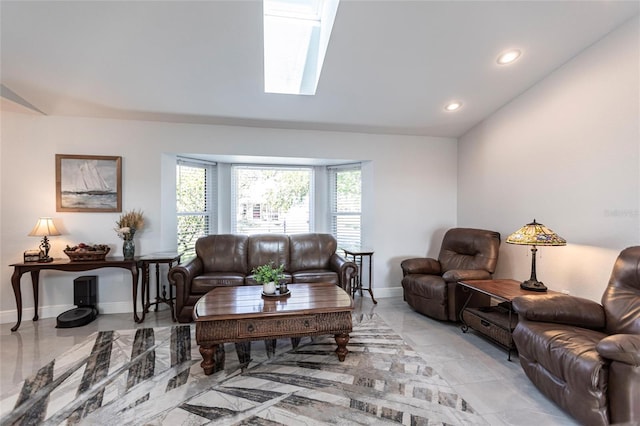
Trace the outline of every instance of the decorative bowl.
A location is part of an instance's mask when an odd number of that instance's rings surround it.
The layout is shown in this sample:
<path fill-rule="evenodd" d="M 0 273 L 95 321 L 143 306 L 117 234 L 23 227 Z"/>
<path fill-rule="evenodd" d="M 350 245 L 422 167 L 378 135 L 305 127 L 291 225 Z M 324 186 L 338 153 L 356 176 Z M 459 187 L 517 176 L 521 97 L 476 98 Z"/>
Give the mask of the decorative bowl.
<path fill-rule="evenodd" d="M 76 247 L 72 248 L 68 248 L 63 251 L 69 257 L 71 261 L 87 261 L 104 260 L 111 249 L 106 245 L 96 245 L 94 246 L 89 246 L 81 248 Z"/>

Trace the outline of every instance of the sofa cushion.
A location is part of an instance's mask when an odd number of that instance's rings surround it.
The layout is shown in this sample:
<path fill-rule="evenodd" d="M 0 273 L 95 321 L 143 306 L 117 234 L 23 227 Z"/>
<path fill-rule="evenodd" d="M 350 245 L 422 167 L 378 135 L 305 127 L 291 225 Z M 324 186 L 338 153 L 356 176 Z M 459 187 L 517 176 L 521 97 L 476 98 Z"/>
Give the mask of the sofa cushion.
<path fill-rule="evenodd" d="M 324 282 L 331 283 L 337 285 L 339 284 L 338 274 L 332 271 L 328 270 L 305 270 L 301 271 L 292 273 L 293 283 L 305 283 Z"/>
<path fill-rule="evenodd" d="M 231 286 L 240 286 L 244 284 L 245 276 L 244 274 L 229 272 L 210 272 L 194 277 L 192 281 L 191 292 L 197 294 L 204 294 L 216 287 Z"/>
<path fill-rule="evenodd" d="M 248 271 L 250 272 L 256 267 L 267 264 L 272 263 L 276 266 L 284 265 L 285 272 L 289 270 L 289 236 L 281 234 L 260 234 L 249 236 L 247 248 L 248 258 Z"/>
<path fill-rule="evenodd" d="M 295 234 L 290 236 L 290 271 L 293 272 L 308 270 L 330 270 L 330 260 L 337 248 L 337 241 L 331 234 L 323 234 L 311 233 L 309 234 Z"/>
<path fill-rule="evenodd" d="M 260 284 L 255 279 L 255 278 L 253 274 L 246 276 L 244 281 L 245 285 L 256 285 Z M 284 273 L 284 279 L 280 282 L 290 283 L 294 282 L 290 273 Z"/>
<path fill-rule="evenodd" d="M 243 274 L 247 274 L 247 246 L 248 236 L 244 235 L 238 235 L 223 234 L 219 235 L 209 235 L 198 239 L 195 246 L 197 257 L 202 260 L 204 272 L 234 272 Z"/>

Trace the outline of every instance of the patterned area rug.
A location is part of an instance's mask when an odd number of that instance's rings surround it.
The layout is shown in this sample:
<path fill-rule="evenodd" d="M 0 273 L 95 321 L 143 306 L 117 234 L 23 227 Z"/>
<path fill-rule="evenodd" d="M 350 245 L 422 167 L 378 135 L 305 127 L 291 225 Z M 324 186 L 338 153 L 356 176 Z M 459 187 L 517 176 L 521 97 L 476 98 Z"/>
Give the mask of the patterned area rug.
<path fill-rule="evenodd" d="M 344 362 L 337 361 L 333 336 L 304 338 L 295 350 L 287 340 L 278 340 L 275 355 L 268 359 L 262 342 L 252 342 L 252 360 L 246 369 L 241 369 L 232 343 L 225 345 L 226 363 L 224 370 L 206 377 L 200 366 L 201 358 L 195 340 L 195 327 L 191 325 L 118 331 L 99 332 L 42 368 L 35 376 L 25 381 L 15 395 L 0 401 L 1 425 L 25 424 L 158 425 L 255 425 L 380 424 L 435 425 L 486 424 L 484 420 L 378 316 L 362 314 L 354 317 L 354 327 L 348 347 L 349 353 Z"/>

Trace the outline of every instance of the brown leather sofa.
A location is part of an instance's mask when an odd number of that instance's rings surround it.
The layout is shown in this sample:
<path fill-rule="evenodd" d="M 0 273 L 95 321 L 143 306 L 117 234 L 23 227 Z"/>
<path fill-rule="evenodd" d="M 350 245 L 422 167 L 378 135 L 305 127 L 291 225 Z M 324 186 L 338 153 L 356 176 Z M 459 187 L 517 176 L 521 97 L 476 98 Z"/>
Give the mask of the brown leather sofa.
<path fill-rule="evenodd" d="M 500 241 L 500 234 L 494 231 L 469 228 L 452 228 L 445 233 L 438 258 L 413 258 L 402 261 L 401 266 L 403 273 L 402 286 L 405 301 L 416 311 L 439 320 L 459 321 L 459 314 L 468 296 L 456 283 L 461 280 L 491 279 L 498 260 Z M 473 294 L 468 307 L 489 305 L 489 296 L 478 294 Z"/>
<path fill-rule="evenodd" d="M 512 302 L 514 308 L 519 315 L 519 322 L 514 331 L 513 338 L 518 350 L 521 365 L 527 375 L 540 391 L 585 425 L 640 424 L 640 245 L 623 250 L 615 263 L 608 286 L 601 300 L 601 305 L 593 301 L 563 294 L 552 294 L 516 297 Z"/>
<path fill-rule="evenodd" d="M 176 287 L 176 316 L 179 322 L 192 322 L 192 311 L 197 300 L 215 287 L 249 285 L 256 284 L 251 271 L 258 266 L 272 262 L 277 265 L 283 264 L 285 268 L 285 278 L 288 283 L 329 282 L 338 285 L 350 293 L 351 277 L 357 273 L 357 264 L 346 260 L 336 253 L 337 241 L 331 234 L 310 233 L 306 234 L 285 235 L 281 234 L 239 235 L 226 234 L 205 236 L 198 239 L 195 246 L 196 257 L 184 264 L 171 268 L 168 275 L 170 283 Z"/>

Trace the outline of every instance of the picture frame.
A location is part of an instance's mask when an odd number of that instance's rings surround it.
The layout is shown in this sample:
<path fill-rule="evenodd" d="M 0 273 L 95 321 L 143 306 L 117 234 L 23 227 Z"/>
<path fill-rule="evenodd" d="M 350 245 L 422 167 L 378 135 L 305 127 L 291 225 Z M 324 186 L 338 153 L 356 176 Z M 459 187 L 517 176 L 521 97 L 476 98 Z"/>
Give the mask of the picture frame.
<path fill-rule="evenodd" d="M 76 155 L 56 154 L 56 212 L 122 212 L 122 157 L 116 156 Z"/>

